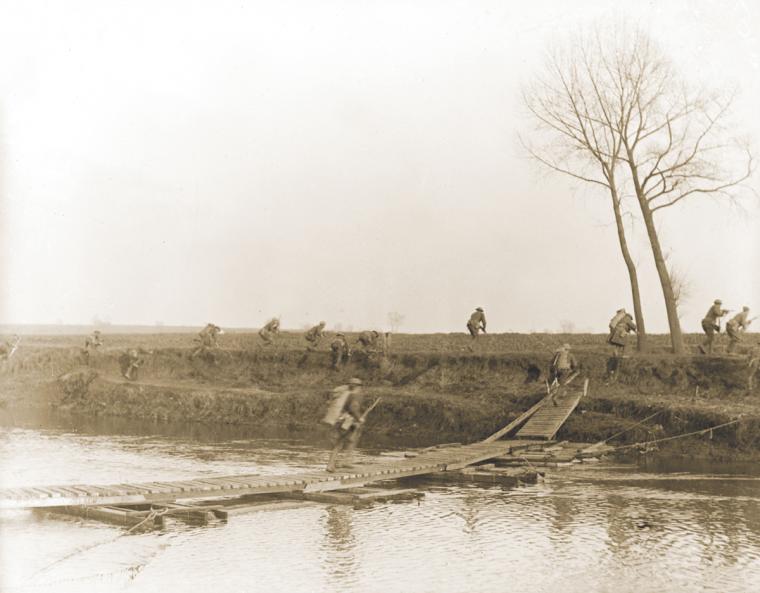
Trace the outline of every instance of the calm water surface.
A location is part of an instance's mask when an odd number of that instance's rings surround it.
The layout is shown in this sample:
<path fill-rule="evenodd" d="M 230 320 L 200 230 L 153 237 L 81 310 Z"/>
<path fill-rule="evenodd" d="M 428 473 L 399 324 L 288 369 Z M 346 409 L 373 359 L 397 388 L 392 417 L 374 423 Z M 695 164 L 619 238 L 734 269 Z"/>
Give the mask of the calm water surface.
<path fill-rule="evenodd" d="M 5 591 L 124 591 L 165 593 L 176 590 L 290 592 L 494 592 L 517 591 L 574 593 L 691 591 L 760 592 L 760 473 L 751 468 L 610 465 L 599 463 L 550 470 L 544 483 L 516 489 L 421 485 L 426 495 L 421 501 L 378 505 L 361 511 L 341 506 L 315 506 L 232 516 L 229 520 L 198 528 L 169 519 L 165 530 L 137 535 L 87 519 L 41 517 L 25 510 L 0 512 L 0 590 Z M 324 465 L 328 445 L 323 436 L 303 438 L 251 435 L 251 429 L 230 429 L 222 432 L 196 427 L 150 429 L 125 423 L 84 425 L 59 421 L 21 427 L 0 427 L 0 485 L 9 486 L 60 483 L 106 483 L 116 481 L 159 481 L 238 472 L 272 474 L 310 470 Z M 376 454 L 386 446 L 376 443 L 361 454 Z"/>

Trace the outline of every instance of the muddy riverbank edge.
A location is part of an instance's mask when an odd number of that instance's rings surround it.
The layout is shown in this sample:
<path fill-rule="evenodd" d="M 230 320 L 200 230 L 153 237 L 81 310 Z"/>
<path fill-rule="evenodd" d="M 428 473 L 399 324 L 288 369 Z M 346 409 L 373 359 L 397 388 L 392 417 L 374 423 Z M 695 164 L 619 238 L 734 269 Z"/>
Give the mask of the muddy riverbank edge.
<path fill-rule="evenodd" d="M 363 378 L 367 403 L 382 396 L 382 402 L 368 419 L 367 430 L 390 436 L 413 434 L 434 441 L 472 442 L 500 429 L 541 398 L 545 392 L 544 381 L 550 354 L 538 352 L 492 354 L 464 353 L 402 353 L 387 357 L 356 355 L 348 367 L 337 372 L 330 369 L 328 352 L 276 351 L 227 351 L 214 357 L 190 359 L 188 348 L 162 348 L 147 356 L 138 381 L 128 382 L 119 376 L 118 351 L 98 353 L 85 367 L 76 349 L 40 348 L 14 361 L 0 376 L 0 407 L 5 415 L 24 407 L 51 407 L 63 413 L 133 418 L 154 422 L 192 422 L 258 426 L 282 426 L 293 430 L 312 429 L 319 424 L 332 388 L 354 375 Z M 663 443 L 657 450 L 666 454 L 723 459 L 760 459 L 760 394 L 747 392 L 746 364 L 742 358 L 644 356 L 627 358 L 611 380 L 607 353 L 590 351 L 583 354 L 584 375 L 589 379 L 590 391 L 556 437 L 563 440 L 597 442 L 630 428 L 610 443 L 622 445 L 696 431 L 741 418 L 740 422 L 706 435 Z M 656 413 L 644 426 L 630 429 L 632 424 Z"/>

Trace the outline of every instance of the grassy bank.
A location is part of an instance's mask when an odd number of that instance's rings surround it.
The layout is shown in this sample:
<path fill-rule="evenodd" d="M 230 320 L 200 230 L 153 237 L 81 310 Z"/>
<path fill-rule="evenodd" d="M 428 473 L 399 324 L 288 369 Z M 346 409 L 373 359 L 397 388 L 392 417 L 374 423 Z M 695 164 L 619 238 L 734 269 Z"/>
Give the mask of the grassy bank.
<path fill-rule="evenodd" d="M 280 426 L 296 429 L 318 425 L 331 389 L 354 375 L 365 380 L 367 398 L 383 397 L 382 404 L 373 412 L 366 429 L 385 434 L 425 433 L 447 440 L 470 441 L 484 437 L 509 422 L 545 394 L 544 380 L 551 356 L 548 348 L 527 348 L 529 342 L 557 342 L 557 336 L 502 335 L 479 341 L 470 352 L 470 341 L 463 335 L 427 336 L 394 336 L 391 354 L 387 358 L 356 353 L 347 369 L 332 371 L 327 348 L 306 354 L 300 347 L 300 336 L 285 336 L 277 348 L 257 348 L 255 335 L 234 335 L 234 344 L 213 357 L 190 358 L 192 335 L 135 336 L 106 336 L 106 346 L 91 357 L 89 365 L 83 365 L 75 336 L 28 338 L 13 360 L 0 371 L 1 404 L 7 407 L 44 406 L 95 416 L 120 416 L 150 420 Z M 698 454 L 729 457 L 756 456 L 760 450 L 760 408 L 755 395 L 746 392 L 746 362 L 742 358 L 686 356 L 678 358 L 661 353 L 626 358 L 613 378 L 610 374 L 609 352 L 603 347 L 604 336 L 561 336 L 559 340 L 576 341 L 576 349 L 591 391 L 560 432 L 559 438 L 594 442 L 609 437 L 652 413 L 658 413 L 644 428 L 633 429 L 614 441 L 621 444 L 703 429 L 742 416 L 742 423 L 714 432 L 712 440 L 700 438 Z M 125 348 L 139 345 L 154 351 L 146 357 L 137 382 L 128 382 L 119 376 L 118 358 Z"/>

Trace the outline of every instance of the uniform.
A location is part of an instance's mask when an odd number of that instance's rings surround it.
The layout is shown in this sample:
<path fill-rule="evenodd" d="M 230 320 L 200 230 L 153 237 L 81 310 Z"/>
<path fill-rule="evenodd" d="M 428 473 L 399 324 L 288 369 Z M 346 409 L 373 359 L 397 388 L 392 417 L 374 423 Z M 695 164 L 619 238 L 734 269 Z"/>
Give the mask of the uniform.
<path fill-rule="evenodd" d="M 627 336 L 631 331 L 636 332 L 637 328 L 631 315 L 627 313 L 624 313 L 614 326 L 608 339 L 608 343 L 614 347 L 617 355 L 622 355 L 625 345 Z M 613 321 L 618 317 L 616 316 Z"/>
<path fill-rule="evenodd" d="M 327 412 L 323 421 L 331 425 L 333 429 L 334 446 L 331 452 L 327 467 L 327 472 L 334 472 L 336 468 L 336 462 L 339 454 L 344 451 L 350 455 L 358 442 L 361 427 L 364 421 L 361 412 L 360 379 L 351 379 L 350 384 L 337 387 L 333 392 L 332 400 Z"/>
<path fill-rule="evenodd" d="M 312 350 L 316 349 L 324 336 L 324 331 L 325 323 L 323 322 L 319 322 L 321 323 L 313 327 L 306 332 L 304 336 L 305 340 L 309 343 L 306 350 Z"/>
<path fill-rule="evenodd" d="M 471 316 L 466 325 L 469 332 L 473 339 L 477 338 L 479 331 L 482 330 L 485 334 L 486 328 L 486 319 L 482 308 L 478 307 L 474 313 Z"/>
<path fill-rule="evenodd" d="M 97 350 L 103 343 L 101 339 L 100 331 L 96 330 L 93 334 L 85 339 L 85 343 L 83 348 L 81 352 L 83 360 L 85 364 L 89 364 L 91 351 Z"/>
<path fill-rule="evenodd" d="M 562 348 L 558 349 L 555 354 L 550 367 L 549 378 L 550 383 L 556 381 L 561 384 L 568 377 L 579 368 L 578 362 L 574 356 L 570 351 L 570 346 L 565 344 Z"/>
<path fill-rule="evenodd" d="M 343 333 L 338 333 L 330 346 L 332 357 L 332 365 L 333 369 L 338 370 L 343 363 L 348 362 L 351 355 L 350 349 Z"/>
<path fill-rule="evenodd" d="M 357 341 L 366 350 L 374 347 L 378 341 L 379 335 L 378 331 L 373 330 L 371 331 L 365 331 L 360 334 Z"/>
<path fill-rule="evenodd" d="M 132 349 L 121 356 L 119 360 L 122 374 L 126 379 L 131 380 L 137 379 L 137 371 L 144 361 L 140 356 L 138 350 Z"/>
<path fill-rule="evenodd" d="M 222 332 L 221 328 L 211 323 L 209 323 L 199 332 L 197 341 L 200 341 L 200 345 L 194 350 L 191 356 L 193 358 L 208 350 L 215 349 L 219 347 L 217 338 Z"/>
<path fill-rule="evenodd" d="M 721 308 L 722 300 L 716 299 L 714 303 L 709 309 L 701 323 L 702 328 L 706 335 L 705 342 L 699 348 L 703 354 L 711 354 L 714 337 L 715 333 L 720 331 L 719 321 L 720 317 L 724 316 L 729 311 Z"/>
<path fill-rule="evenodd" d="M 272 345 L 274 336 L 279 333 L 279 328 L 280 324 L 277 318 L 271 320 L 259 331 L 259 335 L 263 340 L 265 345 Z"/>
<path fill-rule="evenodd" d="M 728 353 L 732 353 L 742 339 L 742 334 L 748 327 L 751 322 L 748 318 L 749 312 L 749 307 L 744 307 L 742 311 L 736 315 L 726 323 L 726 332 L 730 340 L 727 350 Z"/>

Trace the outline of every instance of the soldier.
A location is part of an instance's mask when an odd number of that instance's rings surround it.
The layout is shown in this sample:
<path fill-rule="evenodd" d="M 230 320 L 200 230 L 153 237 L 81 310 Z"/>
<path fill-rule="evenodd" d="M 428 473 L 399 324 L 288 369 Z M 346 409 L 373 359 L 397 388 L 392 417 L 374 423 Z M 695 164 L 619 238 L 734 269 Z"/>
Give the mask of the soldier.
<path fill-rule="evenodd" d="M 200 341 L 199 345 L 190 356 L 193 358 L 210 350 L 219 348 L 218 341 L 218 336 L 224 333 L 220 327 L 212 323 L 208 323 L 199 333 L 196 341 Z"/>
<path fill-rule="evenodd" d="M 83 362 L 89 365 L 91 353 L 97 350 L 97 349 L 104 344 L 101 338 L 101 332 L 98 330 L 94 330 L 92 334 L 85 339 L 85 344 L 81 351 Z"/>
<path fill-rule="evenodd" d="M 337 371 L 343 363 L 347 363 L 351 356 L 350 348 L 344 334 L 339 332 L 336 335 L 330 346 L 332 355 L 332 368 Z"/>
<path fill-rule="evenodd" d="M 712 347 L 715 333 L 720 331 L 720 318 L 730 311 L 721 308 L 722 302 L 720 299 L 716 299 L 708 311 L 701 324 L 706 336 L 705 342 L 699 346 L 699 351 L 703 354 L 712 354 Z"/>
<path fill-rule="evenodd" d="M 726 332 L 730 340 L 727 350 L 729 354 L 734 352 L 739 343 L 742 339 L 742 335 L 747 329 L 752 320 L 748 319 L 750 309 L 748 306 L 744 306 L 742 311 L 729 320 L 726 324 Z"/>
<path fill-rule="evenodd" d="M 313 327 L 306 332 L 304 336 L 305 340 L 308 342 L 307 351 L 312 351 L 316 349 L 324 336 L 324 329 L 326 325 L 324 321 L 320 321 L 319 324 Z"/>
<path fill-rule="evenodd" d="M 143 365 L 144 361 L 141 354 L 148 351 L 141 349 L 130 349 L 120 357 L 119 361 L 122 374 L 127 380 L 133 381 L 137 379 L 137 370 Z"/>
<path fill-rule="evenodd" d="M 483 309 L 478 306 L 471 316 L 466 326 L 472 338 L 476 339 L 480 331 L 486 334 L 486 320 Z"/>
<path fill-rule="evenodd" d="M 365 331 L 360 334 L 356 342 L 361 345 L 364 350 L 367 351 L 373 350 L 377 343 L 379 338 L 379 333 L 375 330 L 370 331 Z"/>
<path fill-rule="evenodd" d="M 334 445 L 330 455 L 326 470 L 330 472 L 336 471 L 336 462 L 339 454 L 344 451 L 350 455 L 357 444 L 360 429 L 364 422 L 364 417 L 361 412 L 361 380 L 357 378 L 351 378 L 348 385 L 343 385 L 335 388 L 329 407 L 323 421 L 333 427 Z"/>
<path fill-rule="evenodd" d="M 554 357 L 550 366 L 549 375 L 549 381 L 551 385 L 563 385 L 569 377 L 579 369 L 578 362 L 571 352 L 571 348 L 569 344 L 563 344 L 555 353 Z"/>
<path fill-rule="evenodd" d="M 620 358 L 623 356 L 626 338 L 630 331 L 636 332 L 637 328 L 633 320 L 633 317 L 623 309 L 620 309 L 610 323 L 611 332 L 607 342 L 614 347 L 615 353 L 615 357 Z"/>
<path fill-rule="evenodd" d="M 259 335 L 262 339 L 265 347 L 273 344 L 274 336 L 279 335 L 280 327 L 280 322 L 278 318 L 273 318 L 259 331 Z"/>
<path fill-rule="evenodd" d="M 6 361 L 10 359 L 13 355 L 17 349 L 20 342 L 20 338 L 18 335 L 14 335 L 12 340 L 7 340 L 0 344 L 0 361 Z"/>

